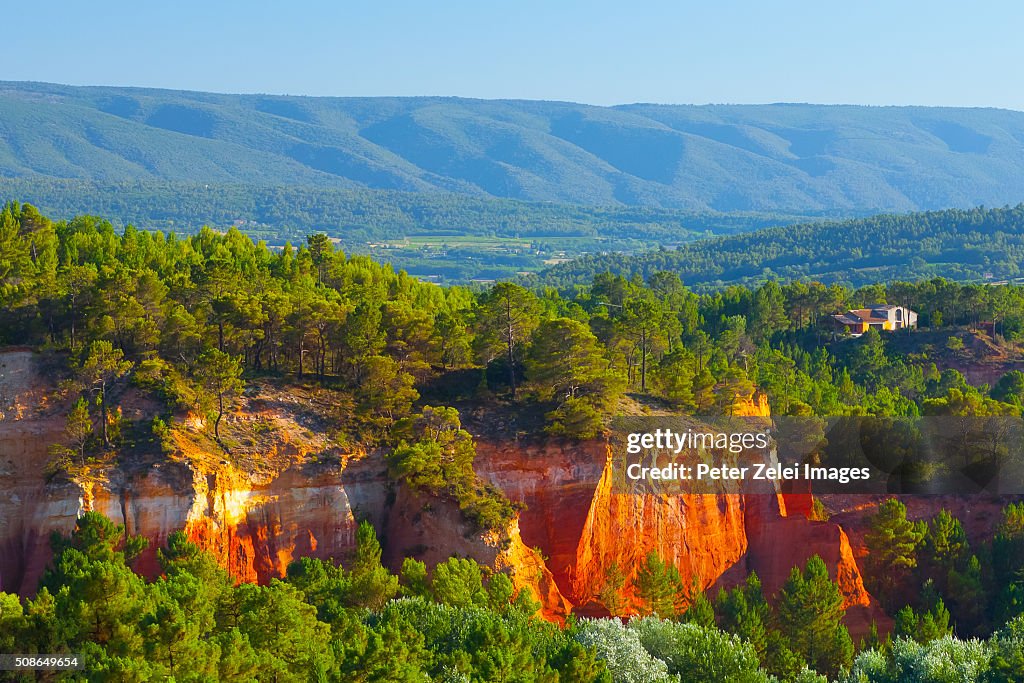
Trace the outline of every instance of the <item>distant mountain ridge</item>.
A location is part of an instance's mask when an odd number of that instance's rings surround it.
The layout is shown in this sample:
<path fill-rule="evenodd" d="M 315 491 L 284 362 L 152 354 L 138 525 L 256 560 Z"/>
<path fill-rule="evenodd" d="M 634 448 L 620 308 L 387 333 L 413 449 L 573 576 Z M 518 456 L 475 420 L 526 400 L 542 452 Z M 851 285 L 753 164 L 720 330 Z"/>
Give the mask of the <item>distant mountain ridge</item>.
<path fill-rule="evenodd" d="M 990 109 L 800 105 L 629 105 L 606 107 L 547 101 L 497 101 L 450 98 L 341 98 L 240 95 L 114 87 L 82 87 L 0 81 L 0 176 L 70 178 L 109 182 L 150 180 L 440 192 L 595 205 L 631 205 L 704 211 L 789 212 L 793 213 L 891 211 L 1013 204 L 1024 199 L 1024 112 Z"/>

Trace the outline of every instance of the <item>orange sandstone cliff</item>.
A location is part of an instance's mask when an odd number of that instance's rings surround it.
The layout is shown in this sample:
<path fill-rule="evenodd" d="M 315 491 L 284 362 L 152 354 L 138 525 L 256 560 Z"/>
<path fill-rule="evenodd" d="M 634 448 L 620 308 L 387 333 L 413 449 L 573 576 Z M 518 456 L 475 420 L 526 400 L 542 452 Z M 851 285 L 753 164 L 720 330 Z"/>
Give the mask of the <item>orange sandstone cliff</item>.
<path fill-rule="evenodd" d="M 598 600 L 609 567 L 614 563 L 628 576 L 622 595 L 635 611 L 639 606 L 628 586 L 643 559 L 652 550 L 676 565 L 687 585 L 693 580 L 711 592 L 740 583 L 751 570 L 757 572 L 769 597 L 781 588 L 793 567 L 818 554 L 827 562 L 832 578 L 839 583 L 848 611 L 848 623 L 856 638 L 867 632 L 873 619 L 885 626 L 886 619 L 864 587 L 863 580 L 845 531 L 835 523 L 808 520 L 804 511 L 810 509 L 809 497 L 777 494 L 703 494 L 681 495 L 615 493 L 611 484 L 611 463 L 605 443 L 591 442 L 579 444 L 552 441 L 496 444 L 479 441 L 477 470 L 514 500 L 526 503 L 518 523 L 524 544 L 541 549 L 560 592 L 582 615 L 608 614 Z M 798 511 L 787 515 L 787 504 Z"/>
<path fill-rule="evenodd" d="M 705 588 L 730 585 L 757 570 L 769 595 L 778 590 L 794 565 L 820 554 L 843 590 L 855 634 L 865 631 L 875 611 L 844 530 L 835 523 L 809 521 L 810 498 L 805 494 L 762 494 L 640 495 L 612 491 L 609 447 L 599 440 L 579 443 L 549 439 L 489 440 L 486 434 L 478 436 L 477 472 L 526 508 L 503 534 L 479 534 L 466 525 L 454 504 L 413 493 L 388 481 L 382 453 L 343 452 L 314 431 L 298 428 L 294 407 L 278 396 L 271 400 L 249 397 L 228 421 L 251 424 L 260 438 L 226 460 L 198 429 L 176 431 L 170 453 L 91 470 L 73 480 L 44 475 L 48 445 L 59 440 L 63 424 L 61 407 L 48 405 L 38 357 L 25 350 L 0 352 L 0 590 L 30 594 L 50 558 L 48 537 L 53 530 L 68 533 L 83 510 L 98 510 L 152 542 L 136 568 L 152 576 L 158 571 L 155 552 L 178 529 L 215 556 L 238 580 L 264 582 L 283 573 L 291 560 L 302 555 L 343 560 L 353 550 L 358 519 L 369 519 L 378 530 L 387 562 L 396 569 L 405 555 L 433 564 L 453 554 L 472 557 L 495 570 L 509 572 L 517 587 L 531 591 L 548 619 L 561 620 L 571 612 L 602 614 L 597 597 L 613 562 L 630 578 L 651 549 L 675 564 L 687 582 L 695 579 Z M 736 406 L 741 414 L 767 415 L 767 402 L 761 396 Z M 120 401 L 129 415 L 140 407 L 127 395 Z M 636 609 L 636 598 L 625 588 L 622 596 Z"/>

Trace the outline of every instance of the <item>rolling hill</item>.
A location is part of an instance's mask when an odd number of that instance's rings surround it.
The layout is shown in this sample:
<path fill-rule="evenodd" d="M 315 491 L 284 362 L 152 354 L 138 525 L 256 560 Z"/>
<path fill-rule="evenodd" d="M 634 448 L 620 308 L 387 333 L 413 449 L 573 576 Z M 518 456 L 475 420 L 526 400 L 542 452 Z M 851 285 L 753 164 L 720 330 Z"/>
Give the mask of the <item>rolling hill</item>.
<path fill-rule="evenodd" d="M 593 205 L 630 205 L 720 212 L 861 213 L 1009 204 L 1024 200 L 1024 113 L 992 109 L 832 106 L 798 104 L 679 106 L 641 104 L 610 107 L 539 101 L 489 101 L 448 98 L 340 98 L 234 95 L 112 87 L 78 87 L 4 81 L 0 86 L 0 177 L 92 180 L 101 182 L 154 181 L 440 192 Z"/>
<path fill-rule="evenodd" d="M 671 246 L 708 236 L 740 233 L 763 227 L 805 221 L 812 217 L 779 214 L 699 212 L 638 206 L 599 206 L 516 200 L 466 194 L 299 186 L 273 186 L 161 181 L 108 182 L 31 176 L 22 178 L 0 178 L 0 203 L 11 201 L 30 203 L 56 219 L 70 220 L 83 214 L 102 217 L 118 229 L 130 224 L 138 228 L 190 235 L 205 226 L 224 231 L 232 226 L 275 247 L 304 243 L 309 233 L 324 232 L 347 252 L 371 255 L 421 277 L 440 282 L 465 282 L 476 279 L 509 278 L 584 254 L 612 252 L 635 253 L 665 245 Z"/>
<path fill-rule="evenodd" d="M 820 222 L 763 229 L 743 234 L 696 241 L 671 250 L 663 249 L 635 255 L 619 254 L 588 255 L 547 269 L 529 282 L 566 288 L 579 284 L 588 284 L 596 274 L 608 271 L 629 276 L 638 275 L 645 278 L 655 272 L 664 270 L 678 273 L 685 284 L 697 290 L 712 290 L 735 284 L 754 285 L 769 279 L 784 281 L 804 280 L 860 286 L 869 284 L 942 277 L 959 281 L 996 282 L 1024 277 L 1024 204 L 1012 208 L 959 210 L 883 215 L 844 221 Z"/>
<path fill-rule="evenodd" d="M 634 241 L 639 244 L 672 244 L 707 236 L 744 232 L 764 227 L 806 221 L 820 216 L 735 212 L 730 214 L 625 206 L 599 206 L 515 200 L 453 193 L 420 193 L 388 190 L 348 189 L 296 186 L 266 186 L 158 181 L 109 182 L 33 177 L 0 179 L 0 200 L 14 200 L 33 204 L 55 219 L 69 219 L 82 214 L 101 216 L 118 226 L 132 224 L 139 228 L 191 233 L 206 225 L 223 228 L 236 224 L 249 234 L 277 245 L 287 240 L 302 241 L 309 232 L 325 232 L 351 248 L 367 242 L 395 240 L 413 236 L 490 236 L 502 238 L 578 238 Z"/>

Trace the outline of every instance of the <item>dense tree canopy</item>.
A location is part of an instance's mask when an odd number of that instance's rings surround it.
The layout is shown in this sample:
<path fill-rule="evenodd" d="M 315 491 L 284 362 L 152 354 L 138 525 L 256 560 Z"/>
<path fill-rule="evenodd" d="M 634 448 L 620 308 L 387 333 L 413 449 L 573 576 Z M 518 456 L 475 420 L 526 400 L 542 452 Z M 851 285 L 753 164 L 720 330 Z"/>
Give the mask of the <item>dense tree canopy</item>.
<path fill-rule="evenodd" d="M 610 253 L 590 255 L 551 267 L 536 278 L 539 283 L 567 288 L 609 270 L 646 278 L 659 271 L 673 271 L 694 287 L 710 290 L 738 284 L 754 288 L 766 281 L 796 282 L 813 280 L 857 286 L 941 277 L 965 281 L 998 281 L 1021 277 L 1020 265 L 1024 249 L 1020 226 L 1024 223 L 1024 204 L 1013 207 L 961 209 L 894 215 L 881 215 L 838 222 L 821 222 L 772 228 L 688 243 L 673 250 L 664 249 L 633 255 Z M 913 299 L 907 297 L 899 302 L 913 307 Z"/>
<path fill-rule="evenodd" d="M 287 373 L 331 383 L 351 393 L 364 437 L 382 439 L 394 424 L 413 413 L 422 390 L 437 375 L 479 364 L 486 367 L 485 388 L 546 405 L 552 432 L 583 437 L 599 432 L 623 389 L 661 398 L 685 412 L 730 412 L 732 403 L 759 387 L 768 394 L 774 414 L 881 414 L 958 413 L 1015 414 L 1021 409 L 1013 373 L 995 384 L 991 395 L 962 381 L 954 368 L 940 373 L 928 358 L 928 341 L 914 345 L 912 335 L 869 335 L 852 343 L 833 338 L 822 322 L 831 313 L 864 304 L 896 300 L 920 311 L 923 330 L 994 320 L 1006 344 L 1024 330 L 1024 292 L 1018 287 L 959 285 L 939 279 L 858 290 L 800 282 L 782 286 L 770 281 L 755 289 L 732 287 L 698 297 L 673 272 L 653 271 L 645 282 L 604 273 L 570 295 L 500 283 L 480 293 L 425 284 L 362 257 L 347 256 L 322 236 L 312 235 L 299 247 L 266 248 L 232 229 L 222 234 L 206 229 L 187 239 L 127 228 L 119 235 L 103 220 L 85 216 L 54 225 L 29 205 L 10 203 L 0 213 L 0 238 L 5 244 L 0 280 L 0 333 L 6 342 L 47 344 L 73 352 L 72 367 L 97 411 L 95 433 L 109 448 L 113 406 L 106 389 L 130 376 L 146 376 L 180 407 L 217 405 L 211 423 L 218 432 L 225 402 L 238 392 L 227 356 L 242 373 Z"/>

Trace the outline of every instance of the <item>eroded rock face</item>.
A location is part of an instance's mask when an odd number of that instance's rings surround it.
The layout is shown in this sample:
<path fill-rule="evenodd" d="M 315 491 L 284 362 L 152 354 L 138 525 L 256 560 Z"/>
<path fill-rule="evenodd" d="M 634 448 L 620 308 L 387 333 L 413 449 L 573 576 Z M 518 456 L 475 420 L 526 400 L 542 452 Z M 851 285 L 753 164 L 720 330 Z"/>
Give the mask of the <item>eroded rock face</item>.
<path fill-rule="evenodd" d="M 686 585 L 694 581 L 713 596 L 720 587 L 728 588 L 742 582 L 750 571 L 757 571 L 769 599 L 779 591 L 794 565 L 803 565 L 815 553 L 823 558 L 842 592 L 855 638 L 866 633 L 873 618 L 885 629 L 886 619 L 866 590 L 847 535 L 838 524 L 808 520 L 812 502 L 809 494 L 751 494 L 643 495 L 616 493 L 612 487 L 612 461 L 606 445 L 598 442 L 574 443 L 551 440 L 524 444 L 479 442 L 476 469 L 513 499 L 527 504 L 518 522 L 524 544 L 541 548 L 561 594 L 573 605 L 576 612 L 588 615 L 608 614 L 597 600 L 613 562 L 626 576 L 625 588 L 619 593 L 632 613 L 641 606 L 630 585 L 646 555 L 653 550 L 678 568 Z"/>
<path fill-rule="evenodd" d="M 379 530 L 384 526 L 388 483 L 380 456 L 349 456 L 330 464 L 311 465 L 300 448 L 293 447 L 281 466 L 254 473 L 242 472 L 219 456 L 203 452 L 183 434 L 176 434 L 178 450 L 163 460 L 128 472 L 115 468 L 98 469 L 76 481 L 45 475 L 49 445 L 61 441 L 64 422 L 61 411 L 46 407 L 49 386 L 38 370 L 39 359 L 27 350 L 0 352 L 0 590 L 32 595 L 51 556 L 49 539 L 52 532 L 69 533 L 82 513 L 93 509 L 124 525 L 128 533 L 147 537 L 151 543 L 136 564 L 136 569 L 151 577 L 158 572 L 156 553 L 174 531 L 184 530 L 194 542 L 214 554 L 237 580 L 265 582 L 284 575 L 288 563 L 297 556 L 343 559 L 354 548 L 357 519 L 369 519 Z"/>
<path fill-rule="evenodd" d="M 47 460 L 46 446 L 49 430 L 39 425 L 26 424 L 12 425 L 0 423 L 0 590 L 25 594 L 34 592 L 38 579 L 51 558 L 49 538 L 54 531 L 65 532 L 74 526 L 80 507 L 80 490 L 72 484 L 48 484 L 43 469 Z"/>
<path fill-rule="evenodd" d="M 541 614 L 549 620 L 561 622 L 571 613 L 573 605 L 562 593 L 539 548 L 529 546 L 523 541 L 518 519 L 504 533 L 490 532 L 481 534 L 464 519 L 456 504 L 412 491 L 403 485 L 396 488 L 394 504 L 389 508 L 383 534 L 384 545 L 383 562 L 397 571 L 405 557 L 412 557 L 423 562 L 430 568 L 452 556 L 473 558 L 480 564 L 509 574 L 516 589 L 529 591 L 533 599 L 541 605 Z"/>
<path fill-rule="evenodd" d="M 712 494 L 680 496 L 623 494 L 612 491 L 609 446 L 598 440 L 579 443 L 537 439 L 519 442 L 478 440 L 477 472 L 527 508 L 505 534 L 482 534 L 468 528 L 455 504 L 420 495 L 388 482 L 382 454 L 352 454 L 314 465 L 301 444 L 282 442 L 273 466 L 244 471 L 204 448 L 200 439 L 176 432 L 176 451 L 159 462 L 127 472 L 115 469 L 77 482 L 46 478 L 47 447 L 62 438 L 62 411 L 46 409 L 46 392 L 30 351 L 0 352 L 0 589 L 31 595 L 50 557 L 50 532 L 69 533 L 81 512 L 96 509 L 151 542 L 136 568 L 150 576 L 157 574 L 156 551 L 174 531 L 184 530 L 194 542 L 212 552 L 237 580 L 265 582 L 283 575 L 289 562 L 300 555 L 343 560 L 354 548 L 357 519 L 370 519 L 382 540 L 385 562 L 397 571 L 404 556 L 414 556 L 432 565 L 453 554 L 471 557 L 497 570 L 508 571 L 517 587 L 530 590 L 548 619 L 561 620 L 571 611 L 601 613 L 597 597 L 613 562 L 628 578 L 621 595 L 634 610 L 638 603 L 629 586 L 643 558 L 652 550 L 678 567 L 685 580 L 706 587 L 731 585 L 757 570 L 769 596 L 779 589 L 792 568 L 816 553 L 824 558 L 852 610 L 872 608 L 848 539 L 837 523 L 809 521 L 810 497 L 806 494 Z M 745 414 L 767 415 L 767 403 L 754 398 L 737 409 Z"/>
<path fill-rule="evenodd" d="M 236 580 L 264 582 L 283 575 L 288 563 L 297 556 L 344 559 L 354 547 L 357 518 L 368 518 L 380 528 L 383 518 L 386 484 L 378 469 L 359 463 L 349 465 L 344 472 L 326 472 L 311 476 L 294 467 L 266 480 L 255 480 L 228 467 L 209 474 L 183 463 L 158 464 L 141 476 L 49 485 L 38 472 L 38 449 L 32 445 L 53 437 L 45 431 L 28 441 L 21 430 L 5 432 L 0 440 L 4 461 L 23 465 L 5 478 L 0 495 L 0 590 L 32 594 L 51 555 L 49 541 L 51 532 L 70 533 L 79 514 L 93 509 L 126 526 L 127 533 L 145 536 L 151 542 L 134 567 L 148 577 L 158 574 L 157 551 L 174 531 L 184 530 L 192 541 L 215 556 Z"/>
<path fill-rule="evenodd" d="M 18 349 L 0 353 L 0 590 L 22 593 L 33 592 L 38 579 L 50 558 L 49 536 L 53 531 L 64 531 L 73 526 L 79 510 L 79 488 L 69 483 L 49 482 L 44 469 L 49 459 L 47 448 L 64 427 L 61 418 L 45 415 L 42 406 L 44 399 L 34 354 L 28 350 Z"/>
<path fill-rule="evenodd" d="M 868 592 L 845 530 L 833 521 L 810 521 L 803 512 L 810 509 L 810 495 L 745 495 L 745 527 L 749 544 L 745 559 L 721 577 L 716 587 L 731 587 L 742 582 L 750 571 L 757 571 L 766 596 L 771 600 L 783 586 L 794 566 L 803 567 L 812 556 L 819 555 L 828 567 L 830 576 L 837 583 L 844 598 L 843 606 L 847 611 L 846 622 L 855 640 L 867 634 L 873 620 L 884 635 L 891 627 L 891 621 Z"/>
<path fill-rule="evenodd" d="M 135 568 L 150 576 L 157 574 L 156 549 L 165 545 L 169 534 L 183 529 L 192 541 L 215 556 L 236 580 L 265 583 L 284 574 L 288 564 L 295 558 L 305 556 L 342 559 L 354 549 L 358 512 L 380 526 L 386 483 L 368 463 L 352 463 L 346 469 L 306 474 L 298 466 L 264 479 L 251 477 L 227 465 L 208 473 L 188 464 L 173 463 L 131 480 L 87 486 L 82 510 L 96 510 L 125 526 L 129 533 L 146 536 L 151 542 Z"/>
<path fill-rule="evenodd" d="M 549 559 L 547 563 L 563 595 L 576 606 L 593 602 L 604 585 L 607 569 L 614 563 L 628 577 L 623 597 L 633 599 L 628 584 L 650 550 L 677 565 L 687 582 L 697 576 L 703 585 L 709 585 L 743 556 L 747 545 L 741 496 L 729 495 L 680 496 L 619 494 L 612 491 L 612 470 L 607 446 L 599 442 L 575 443 L 551 441 L 528 445 L 478 443 L 477 471 L 512 498 L 527 505 L 518 522 L 525 544 L 539 547 Z"/>

